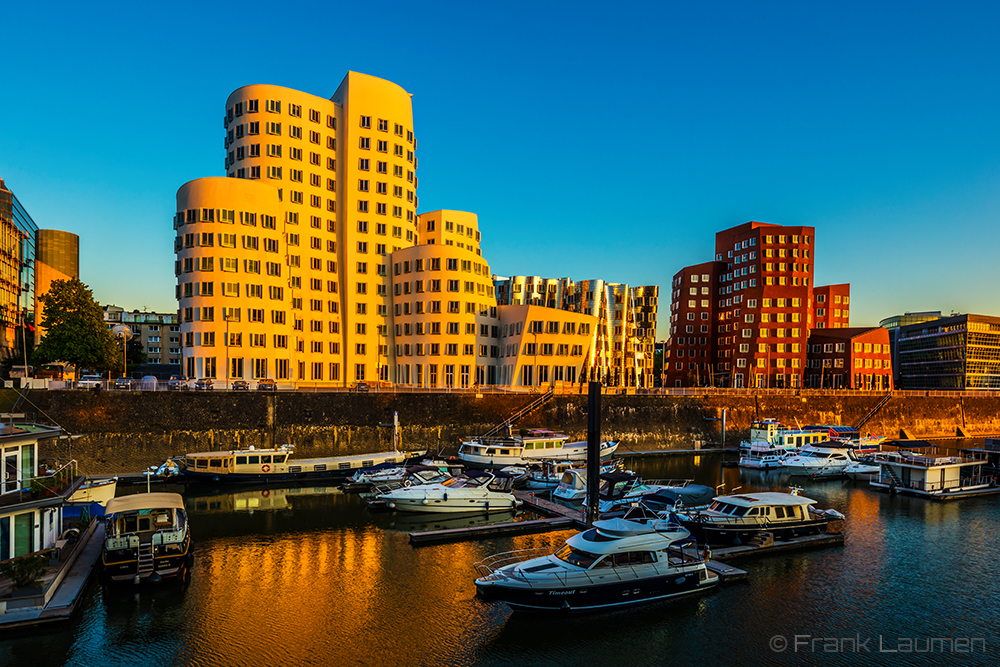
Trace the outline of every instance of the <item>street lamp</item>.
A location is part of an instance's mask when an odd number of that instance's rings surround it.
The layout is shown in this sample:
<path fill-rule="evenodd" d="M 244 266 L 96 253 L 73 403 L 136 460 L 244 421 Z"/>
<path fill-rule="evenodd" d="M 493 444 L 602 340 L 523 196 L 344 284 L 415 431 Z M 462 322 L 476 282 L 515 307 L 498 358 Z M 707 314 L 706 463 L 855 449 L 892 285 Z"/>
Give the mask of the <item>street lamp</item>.
<path fill-rule="evenodd" d="M 126 324 L 118 324 L 111 329 L 116 338 L 121 338 L 123 345 L 123 378 L 127 376 L 127 342 L 132 338 L 133 334 L 132 330 Z"/>
<path fill-rule="evenodd" d="M 229 391 L 230 369 L 230 363 L 229 348 L 230 344 L 229 335 L 229 325 L 230 317 L 228 308 L 223 308 L 223 316 L 225 324 L 225 334 L 226 364 L 225 389 Z"/>

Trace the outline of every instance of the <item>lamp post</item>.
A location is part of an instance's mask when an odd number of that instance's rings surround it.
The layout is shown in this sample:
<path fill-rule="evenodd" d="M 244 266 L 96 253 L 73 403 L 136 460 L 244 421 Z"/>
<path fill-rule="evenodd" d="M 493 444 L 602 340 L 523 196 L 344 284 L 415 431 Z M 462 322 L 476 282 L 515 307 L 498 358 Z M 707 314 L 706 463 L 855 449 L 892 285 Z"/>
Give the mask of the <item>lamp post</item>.
<path fill-rule="evenodd" d="M 118 324 L 111 329 L 116 338 L 119 337 L 122 339 L 123 347 L 123 378 L 127 376 L 127 343 L 133 335 L 132 329 L 124 324 Z"/>
<path fill-rule="evenodd" d="M 226 359 L 225 389 L 229 391 L 230 369 L 230 363 L 229 348 L 230 344 L 229 335 L 229 323 L 230 319 L 229 314 L 229 309 L 223 307 L 223 316 L 225 324 L 225 337 Z"/>

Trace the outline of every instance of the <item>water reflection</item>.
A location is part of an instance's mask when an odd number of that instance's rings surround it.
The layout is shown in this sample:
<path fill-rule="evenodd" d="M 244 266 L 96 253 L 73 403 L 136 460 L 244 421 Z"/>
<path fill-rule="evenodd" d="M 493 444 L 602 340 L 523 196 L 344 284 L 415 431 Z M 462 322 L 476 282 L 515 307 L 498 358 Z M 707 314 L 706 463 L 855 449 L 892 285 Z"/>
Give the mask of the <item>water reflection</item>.
<path fill-rule="evenodd" d="M 918 498 L 877 493 L 848 481 L 802 482 L 803 494 L 845 514 L 846 546 L 746 562 L 751 578 L 701 597 L 614 613 L 575 617 L 514 615 L 502 604 L 486 604 L 475 598 L 473 563 L 493 553 L 518 548 L 557 547 L 572 531 L 412 548 L 405 533 L 454 519 L 371 513 L 361 498 L 324 487 L 285 489 L 190 487 L 184 491 L 196 547 L 196 561 L 188 584 L 157 588 L 89 589 L 82 616 L 71 625 L 24 637 L 0 639 L 0 665 L 120 665 L 365 664 L 551 665 L 682 661 L 688 664 L 852 664 L 858 656 L 773 654 L 766 641 L 776 633 L 824 636 L 986 636 L 995 651 L 994 619 L 1000 610 L 1000 589 L 995 572 L 998 502 L 993 497 L 938 503 Z M 647 478 L 686 478 L 713 487 L 724 481 L 727 488 L 788 490 L 788 474 L 722 467 L 719 455 L 704 455 L 698 458 L 634 458 L 628 465 Z M 915 664 L 898 655 L 894 664 Z"/>

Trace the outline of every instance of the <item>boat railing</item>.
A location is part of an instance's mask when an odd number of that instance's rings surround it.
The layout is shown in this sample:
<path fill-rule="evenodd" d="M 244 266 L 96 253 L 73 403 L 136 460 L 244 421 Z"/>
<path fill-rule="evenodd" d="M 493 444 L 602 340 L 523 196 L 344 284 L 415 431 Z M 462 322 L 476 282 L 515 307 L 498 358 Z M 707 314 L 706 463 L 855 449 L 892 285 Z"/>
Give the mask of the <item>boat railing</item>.
<path fill-rule="evenodd" d="M 552 549 L 549 547 L 539 547 L 537 548 L 521 549 L 494 554 L 480 561 L 475 562 L 473 567 L 483 576 L 489 576 L 495 574 L 497 570 L 505 566 L 548 555 L 552 555 Z"/>
<path fill-rule="evenodd" d="M 740 517 L 728 515 L 715 516 L 703 514 L 699 512 L 689 515 L 692 520 L 700 523 L 717 524 L 715 523 L 733 524 L 737 524 L 745 526 L 756 526 L 763 527 L 769 525 L 769 520 L 765 517 Z"/>
<path fill-rule="evenodd" d="M 685 487 L 694 482 L 693 479 L 668 479 L 643 479 L 642 483 L 648 486 L 658 486 L 681 487 Z"/>
<path fill-rule="evenodd" d="M 993 476 L 982 476 L 966 477 L 956 480 L 932 481 L 912 480 L 901 485 L 897 483 L 896 486 L 903 488 L 931 493 L 938 493 L 972 487 L 987 486 L 993 482 Z M 884 484 L 891 484 L 896 481 L 887 476 L 878 480 Z"/>

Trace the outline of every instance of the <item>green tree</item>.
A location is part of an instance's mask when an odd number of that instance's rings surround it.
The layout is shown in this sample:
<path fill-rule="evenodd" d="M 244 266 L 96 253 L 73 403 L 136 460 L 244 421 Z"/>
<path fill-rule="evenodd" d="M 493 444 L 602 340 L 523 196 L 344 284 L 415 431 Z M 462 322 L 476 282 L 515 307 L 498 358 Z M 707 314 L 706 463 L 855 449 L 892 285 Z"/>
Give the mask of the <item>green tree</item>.
<path fill-rule="evenodd" d="M 35 352 L 36 361 L 43 363 L 61 361 L 82 368 L 104 371 L 122 367 L 122 351 L 105 324 L 102 310 L 93 297 L 91 290 L 77 278 L 67 280 L 56 280 L 52 282 L 49 292 L 39 297 L 44 306 L 44 316 L 43 320 L 44 336 Z"/>
<path fill-rule="evenodd" d="M 128 341 L 127 346 L 128 355 L 127 359 L 129 367 L 147 363 L 148 358 L 139 336 L 136 335 Z"/>

